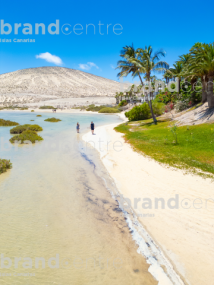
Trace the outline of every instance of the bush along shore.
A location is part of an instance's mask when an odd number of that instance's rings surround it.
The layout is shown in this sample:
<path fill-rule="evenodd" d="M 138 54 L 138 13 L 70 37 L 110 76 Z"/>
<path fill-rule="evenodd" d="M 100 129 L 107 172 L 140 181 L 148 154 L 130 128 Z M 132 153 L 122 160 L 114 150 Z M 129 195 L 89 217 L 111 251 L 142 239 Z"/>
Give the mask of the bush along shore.
<path fill-rule="evenodd" d="M 45 119 L 44 121 L 51 122 L 58 122 L 62 120 L 56 118 L 52 117 L 52 118 Z"/>
<path fill-rule="evenodd" d="M 8 120 L 0 119 L 0 126 L 7 126 L 5 127 L 10 126 L 15 126 L 19 125 L 19 123 Z"/>
<path fill-rule="evenodd" d="M 35 124 L 35 125 L 26 124 L 24 125 L 20 125 L 11 129 L 10 132 L 12 134 L 20 134 L 25 131 L 28 130 L 37 132 L 39 131 L 43 131 L 42 127 L 39 127 L 41 126 Z"/>
<path fill-rule="evenodd" d="M 52 106 L 42 106 L 38 108 L 41 109 L 57 109 Z"/>
<path fill-rule="evenodd" d="M 7 170 L 12 168 L 12 162 L 11 164 L 10 160 L 2 159 L 0 159 L 0 174 L 1 174 L 7 171 Z"/>
<path fill-rule="evenodd" d="M 11 143 L 15 143 L 24 144 L 24 143 L 28 144 L 29 142 L 34 143 L 35 143 L 44 139 L 36 133 L 39 131 L 43 131 L 42 127 L 41 127 L 38 125 L 31 125 L 27 124 L 23 125 L 17 126 L 11 129 L 10 132 L 12 134 L 17 134 L 11 138 L 10 141 Z"/>
<path fill-rule="evenodd" d="M 77 109 L 89 111 L 93 112 L 106 113 L 118 113 L 122 111 L 123 110 L 119 107 L 122 107 L 122 105 L 114 106 L 116 105 L 97 105 L 97 106 L 93 104 L 92 104 L 88 106 L 75 107 L 71 109 Z"/>
<path fill-rule="evenodd" d="M 10 140 L 11 143 L 15 143 L 24 144 L 24 143 L 28 144 L 29 142 L 34 143 L 38 142 L 39 141 L 43 140 L 44 139 L 35 132 L 30 130 L 27 130 L 18 135 L 13 136 Z"/>
<path fill-rule="evenodd" d="M 130 111 L 126 112 L 125 111 L 125 116 L 130 120 L 128 121 L 144 120 L 148 119 L 152 117 L 151 111 L 147 103 L 144 103 L 138 106 L 133 107 Z M 159 116 L 163 114 L 165 107 L 166 106 L 162 103 L 155 102 L 154 104 L 153 102 L 153 111 L 156 116 Z"/>
<path fill-rule="evenodd" d="M 117 108 L 105 107 L 103 109 L 102 107 L 99 111 L 99 113 L 118 113 L 121 111 Z"/>

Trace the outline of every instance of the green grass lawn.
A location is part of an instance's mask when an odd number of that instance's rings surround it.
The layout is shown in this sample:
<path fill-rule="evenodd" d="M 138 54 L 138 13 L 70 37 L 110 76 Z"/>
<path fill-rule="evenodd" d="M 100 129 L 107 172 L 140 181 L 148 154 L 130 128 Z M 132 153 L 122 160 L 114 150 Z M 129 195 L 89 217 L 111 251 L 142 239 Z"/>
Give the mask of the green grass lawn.
<path fill-rule="evenodd" d="M 178 127 L 176 131 L 177 135 L 177 145 L 175 142 L 175 137 L 171 130 L 172 122 L 166 121 L 159 121 L 157 125 L 154 125 L 150 119 L 145 121 L 129 122 L 127 125 L 123 124 L 115 128 L 115 130 L 125 134 L 126 141 L 133 145 L 135 149 L 140 151 L 160 162 L 165 163 L 171 166 L 175 166 L 179 168 L 191 170 L 200 174 L 200 170 L 214 174 L 214 124 L 203 124 L 195 126 L 186 126 Z"/>

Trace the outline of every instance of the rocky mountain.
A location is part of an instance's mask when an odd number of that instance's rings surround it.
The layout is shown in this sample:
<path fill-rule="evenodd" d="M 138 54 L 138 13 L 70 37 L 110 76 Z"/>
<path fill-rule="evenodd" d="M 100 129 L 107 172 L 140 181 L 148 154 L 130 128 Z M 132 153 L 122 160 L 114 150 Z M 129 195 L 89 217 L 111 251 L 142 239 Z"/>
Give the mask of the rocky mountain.
<path fill-rule="evenodd" d="M 118 82 L 78 70 L 60 67 L 40 67 L 38 68 L 32 68 L 20 70 L 13 72 L 0 75 L 0 101 L 6 101 L 10 98 L 16 98 L 18 102 L 20 98 L 28 98 L 32 102 L 54 98 L 69 98 L 92 97 L 102 97 L 107 96 L 114 97 L 116 92 L 120 91 L 120 85 Z"/>

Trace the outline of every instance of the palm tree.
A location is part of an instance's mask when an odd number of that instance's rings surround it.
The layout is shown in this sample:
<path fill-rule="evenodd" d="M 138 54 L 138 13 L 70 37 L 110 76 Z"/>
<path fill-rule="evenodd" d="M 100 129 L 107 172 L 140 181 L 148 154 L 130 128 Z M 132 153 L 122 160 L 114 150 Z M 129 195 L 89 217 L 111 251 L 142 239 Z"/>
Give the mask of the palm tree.
<path fill-rule="evenodd" d="M 121 102 L 123 100 L 123 96 L 124 96 L 123 92 L 121 92 L 119 93 L 120 99 Z"/>
<path fill-rule="evenodd" d="M 182 62 L 181 61 L 177 61 L 177 63 L 176 61 L 174 65 L 173 63 L 173 67 L 169 69 L 169 71 L 167 72 L 171 73 L 172 77 L 174 77 L 174 80 L 177 76 L 178 80 L 178 95 L 180 92 L 180 83 L 183 76 L 183 70 L 184 72 L 183 68 L 184 66 Z"/>
<path fill-rule="evenodd" d="M 142 85 L 140 84 L 139 86 L 138 84 L 137 91 L 136 93 L 140 93 L 142 89 Z"/>
<path fill-rule="evenodd" d="M 125 77 L 129 74 L 132 74 L 133 78 L 134 77 L 140 74 L 137 67 L 132 63 L 130 61 L 131 58 L 135 58 L 136 56 L 136 51 L 133 46 L 125 46 L 121 51 L 120 57 L 124 58 L 123 59 L 118 61 L 117 64 L 118 65 L 116 69 L 121 69 L 117 76 L 120 77 Z"/>
<path fill-rule="evenodd" d="M 191 55 L 192 54 L 187 53 L 189 54 L 184 54 L 180 56 L 179 55 L 179 60 L 184 66 L 184 67 L 188 65 L 190 63 Z"/>
<path fill-rule="evenodd" d="M 116 104 L 119 104 L 119 93 L 117 91 L 115 96 L 116 100 Z"/>
<path fill-rule="evenodd" d="M 206 44 L 196 43 L 191 50 L 192 58 L 192 62 L 194 63 L 194 67 L 193 72 L 200 74 L 203 79 L 202 82 L 204 86 L 207 78 L 208 80 L 208 84 L 207 99 L 209 108 L 213 108 L 214 106 L 213 86 L 214 74 L 214 43 Z"/>
<path fill-rule="evenodd" d="M 133 45 L 131 46 L 127 46 L 123 48 L 120 55 L 124 60 L 118 61 L 117 68 L 121 69 L 121 72 L 117 73 L 119 77 L 126 76 L 131 73 L 133 78 L 138 76 L 143 87 L 143 82 L 140 74 L 145 74 L 147 81 L 150 82 L 151 76 L 151 72 L 165 72 L 170 66 L 165 62 L 160 60 L 160 56 L 165 56 L 165 52 L 161 50 L 153 54 L 153 50 L 151 46 L 143 48 L 134 49 Z M 152 91 L 150 94 L 150 100 L 148 100 L 148 104 L 150 108 L 153 120 L 156 125 L 157 121 L 153 111 L 151 98 L 152 96 Z"/>
<path fill-rule="evenodd" d="M 168 63 L 164 61 L 160 61 L 160 58 L 165 56 L 165 51 L 161 50 L 158 51 L 154 53 L 153 52 L 152 46 L 147 46 L 143 49 L 139 48 L 136 52 L 137 56 L 137 59 L 135 58 L 131 60 L 145 75 L 148 82 L 150 82 L 151 78 L 151 73 L 154 72 L 164 73 L 169 67 Z M 150 108 L 154 123 L 157 123 L 157 121 L 153 111 L 152 104 L 152 96 L 153 92 L 150 92 L 150 100 L 148 100 L 148 104 Z M 143 84 L 142 80 L 140 77 L 141 83 L 142 84 Z"/>
<path fill-rule="evenodd" d="M 192 94 L 191 95 L 193 99 L 195 95 L 196 94 L 194 86 L 198 79 L 198 75 L 192 72 L 191 69 L 192 64 L 191 60 L 192 58 L 190 52 L 189 54 L 185 54 L 179 57 L 179 61 L 182 65 L 181 77 L 183 75 L 185 82 L 187 82 L 186 79 L 188 78 L 190 79 L 191 89 Z"/>
<path fill-rule="evenodd" d="M 158 78 L 154 75 L 149 78 L 151 78 L 151 82 L 153 82 L 154 83 L 157 79 Z"/>
<path fill-rule="evenodd" d="M 170 73 L 167 69 L 166 71 L 163 76 L 163 77 L 166 81 L 166 84 L 168 84 L 170 79 L 172 79 L 172 73 Z"/>
<path fill-rule="evenodd" d="M 200 80 L 202 84 L 202 101 L 203 103 L 207 101 L 207 84 L 208 80 L 207 73 L 204 69 L 199 66 L 195 59 L 195 53 L 197 53 L 197 47 L 201 46 L 201 44 L 200 43 L 196 43 L 190 50 L 190 53 L 186 55 L 180 56 L 180 59 L 183 61 L 184 65 L 184 72 L 185 78 L 190 78 L 191 85 L 192 87 L 191 89 L 193 93 L 192 94 L 192 98 L 195 94 L 195 90 L 194 85 L 200 78 Z"/>

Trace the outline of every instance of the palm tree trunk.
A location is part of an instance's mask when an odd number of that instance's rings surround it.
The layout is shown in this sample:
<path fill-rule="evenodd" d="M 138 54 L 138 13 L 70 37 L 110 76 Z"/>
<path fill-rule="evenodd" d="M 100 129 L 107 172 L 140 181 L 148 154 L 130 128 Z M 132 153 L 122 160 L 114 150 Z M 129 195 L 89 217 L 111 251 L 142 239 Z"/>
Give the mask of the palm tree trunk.
<path fill-rule="evenodd" d="M 208 106 L 209 108 L 213 108 L 214 107 L 214 103 L 213 88 L 213 84 L 214 76 L 209 76 L 208 89 L 207 96 Z"/>
<path fill-rule="evenodd" d="M 157 120 L 154 114 L 152 106 L 152 101 L 150 101 L 150 103 L 148 99 L 148 106 L 149 105 L 152 116 L 154 123 L 155 124 L 157 124 Z M 141 76 L 139 75 L 140 80 L 143 87 L 143 82 Z M 150 92 L 150 96 L 151 98 L 151 94 Z"/>
<path fill-rule="evenodd" d="M 197 81 L 197 79 L 195 78 L 193 79 L 191 79 L 191 91 L 194 92 L 195 90 L 194 89 L 194 85 Z"/>
<path fill-rule="evenodd" d="M 150 108 L 153 120 L 155 124 L 157 124 L 157 120 L 154 114 L 152 105 L 152 101 L 149 102 L 148 100 L 148 104 Z M 150 95 L 151 97 L 151 94 Z"/>
<path fill-rule="evenodd" d="M 197 81 L 197 79 L 196 78 L 192 78 L 191 81 L 191 96 L 193 103 L 195 103 L 195 99 L 196 93 L 194 86 L 194 85 Z"/>
<path fill-rule="evenodd" d="M 180 94 L 180 86 L 181 80 L 178 76 L 178 94 Z"/>
<path fill-rule="evenodd" d="M 201 78 L 202 84 L 202 103 L 208 102 L 207 101 L 207 94 L 206 85 L 206 81 L 203 77 Z"/>

